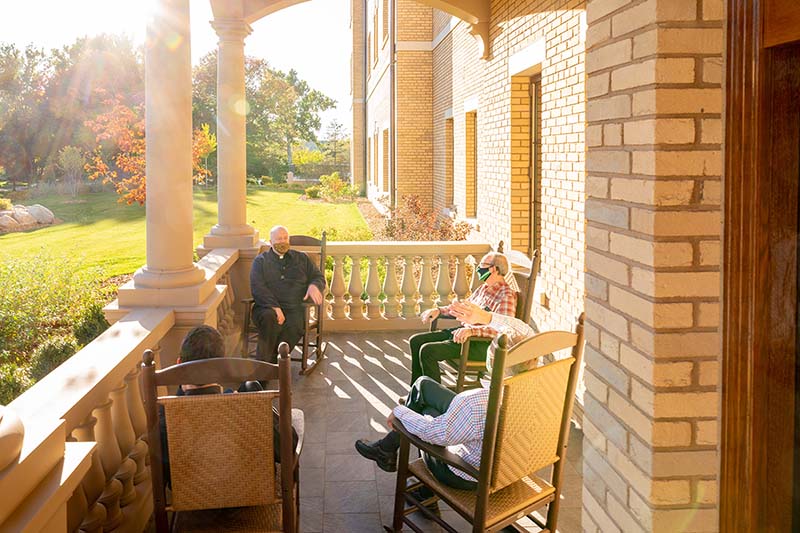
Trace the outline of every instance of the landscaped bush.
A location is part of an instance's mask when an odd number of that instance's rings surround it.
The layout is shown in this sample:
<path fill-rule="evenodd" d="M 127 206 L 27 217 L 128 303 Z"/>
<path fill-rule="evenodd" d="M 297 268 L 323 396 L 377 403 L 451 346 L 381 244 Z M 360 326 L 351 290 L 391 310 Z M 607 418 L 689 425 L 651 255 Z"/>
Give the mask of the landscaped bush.
<path fill-rule="evenodd" d="M 383 237 L 388 240 L 409 241 L 454 241 L 465 240 L 472 228 L 470 224 L 462 221 L 456 223 L 450 217 L 441 217 L 434 211 L 423 206 L 419 197 L 415 195 L 409 195 L 403 197 L 401 206 L 391 210 L 391 216 L 387 218 L 383 232 Z"/>
<path fill-rule="evenodd" d="M 0 210 L 9 210 L 11 209 L 13 205 L 10 199 L 0 198 Z"/>
<path fill-rule="evenodd" d="M 50 338 L 46 340 L 35 349 L 31 357 L 29 373 L 33 380 L 37 381 L 41 379 L 77 352 L 78 346 L 76 339 L 71 335 L 64 335 Z"/>
<path fill-rule="evenodd" d="M 74 335 L 80 345 L 85 345 L 91 342 L 108 328 L 109 324 L 104 316 L 102 303 L 98 301 L 94 301 L 84 308 L 73 329 Z"/>
<path fill-rule="evenodd" d="M 305 190 L 305 194 L 308 198 L 312 198 L 315 199 L 319 198 L 321 193 L 321 189 L 319 185 L 315 185 L 313 186 L 307 187 Z"/>
<path fill-rule="evenodd" d="M 30 387 L 33 383 L 26 369 L 10 363 L 0 364 L 0 405 L 7 405 L 14 399 Z"/>
<path fill-rule="evenodd" d="M 343 180 L 337 171 L 329 175 L 324 175 L 320 177 L 320 191 L 322 197 L 329 201 L 335 201 L 345 199 L 352 200 L 357 193 L 346 180 Z"/>
<path fill-rule="evenodd" d="M 106 301 L 106 290 L 101 287 L 103 276 L 99 269 L 81 269 L 78 261 L 70 257 L 56 256 L 40 253 L 28 257 L 16 259 L 0 259 L 0 344 L 5 360 L 17 364 L 25 364 L 32 350 L 49 337 L 71 333 L 74 325 L 90 303 Z"/>

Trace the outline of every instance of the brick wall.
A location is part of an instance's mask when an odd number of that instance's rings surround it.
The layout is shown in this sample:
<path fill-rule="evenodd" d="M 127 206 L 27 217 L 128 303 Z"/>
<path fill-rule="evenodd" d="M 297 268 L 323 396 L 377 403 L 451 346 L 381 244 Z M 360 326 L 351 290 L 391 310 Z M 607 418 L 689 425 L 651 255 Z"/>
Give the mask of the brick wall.
<path fill-rule="evenodd" d="M 585 380 L 583 529 L 587 531 L 716 531 L 718 458 L 720 237 L 721 113 L 723 98 L 721 87 L 723 33 L 722 0 L 591 0 L 587 7 L 588 26 L 586 63 L 587 121 L 586 281 L 587 339 Z"/>

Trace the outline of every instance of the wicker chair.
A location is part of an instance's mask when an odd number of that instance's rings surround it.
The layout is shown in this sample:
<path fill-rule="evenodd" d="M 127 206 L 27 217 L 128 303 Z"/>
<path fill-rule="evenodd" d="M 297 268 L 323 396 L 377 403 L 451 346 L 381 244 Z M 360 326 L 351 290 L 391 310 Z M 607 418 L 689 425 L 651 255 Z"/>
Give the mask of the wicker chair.
<path fill-rule="evenodd" d="M 532 257 L 528 258 L 520 252 L 513 251 L 507 254 L 511 271 L 520 290 L 517 301 L 515 317 L 527 323 L 530 319 L 530 315 L 536 283 L 541 261 L 538 251 L 534 251 Z M 456 374 L 455 392 L 460 392 L 466 388 L 472 388 L 480 385 L 479 379 L 486 371 L 485 361 L 472 361 L 468 357 L 472 340 L 491 340 L 493 337 L 479 336 L 474 336 L 462 343 L 459 358 L 445 360 L 440 363 L 445 366 L 445 371 L 453 370 Z M 444 317 L 438 317 L 431 322 L 431 331 L 438 329 L 438 320 L 441 318 L 448 319 Z M 498 250 L 502 251 L 503 244 L 501 240 Z M 472 380 L 467 380 L 467 376 L 473 376 Z"/>
<path fill-rule="evenodd" d="M 153 491 L 155 527 L 159 533 L 172 530 L 191 531 L 299 531 L 299 456 L 303 445 L 304 422 L 302 411 L 291 408 L 291 376 L 288 344 L 281 343 L 279 365 L 248 359 L 222 358 L 193 361 L 156 371 L 152 351 L 146 350 L 143 360 L 143 393 L 146 405 L 150 463 Z M 157 387 L 196 383 L 227 383 L 248 380 L 275 380 L 279 380 L 279 390 L 246 393 L 185 396 L 157 396 Z M 160 416 L 165 418 L 171 480 L 168 502 L 162 459 L 162 437 L 159 420 Z M 273 401 L 279 397 L 280 469 L 276 468 L 273 445 Z M 297 447 L 292 446 L 292 426 L 298 433 Z M 172 511 L 172 526 L 168 522 L 168 511 Z M 163 406 L 163 415 L 159 415 L 159 406 Z"/>
<path fill-rule="evenodd" d="M 557 526 L 563 467 L 568 439 L 572 406 L 583 354 L 583 315 L 580 316 L 575 333 L 563 331 L 546 332 L 527 339 L 508 351 L 506 335 L 501 336 L 492 343 L 495 356 L 482 449 L 481 468 L 476 469 L 445 448 L 429 444 L 412 435 L 397 420 L 392 426 L 402 434 L 392 528 L 386 527 L 387 531 L 400 532 L 404 523 L 415 529 L 407 515 L 418 510 L 450 532 L 456 531 L 424 507 L 431 501 L 421 502 L 406 492 L 423 484 L 435 493 L 434 499 L 441 499 L 473 525 L 473 532 L 495 532 L 527 515 L 544 531 L 555 533 Z M 451 466 L 469 474 L 478 481 L 478 489 L 474 491 L 457 490 L 441 484 L 430 472 L 422 458 L 409 463 L 410 444 L 438 457 Z M 571 349 L 571 356 L 504 379 L 504 368 L 535 359 L 562 349 Z M 549 504 L 544 524 L 530 514 Z M 535 473 L 553 464 L 550 480 L 538 477 Z M 407 478 L 414 476 L 419 482 L 407 486 Z M 404 512 L 404 501 L 411 502 L 412 508 Z"/>
<path fill-rule="evenodd" d="M 324 357 L 328 344 L 322 340 L 323 330 L 323 321 L 327 314 L 326 307 L 328 302 L 324 301 L 321 305 L 317 305 L 312 302 L 304 302 L 306 328 L 300 341 L 301 351 L 301 357 L 292 359 L 301 362 L 300 374 L 306 375 L 312 372 Z M 318 267 L 324 276 L 326 263 L 326 232 L 323 231 L 321 239 L 303 235 L 290 235 L 290 244 L 292 249 L 306 253 L 313 260 L 318 258 Z M 251 357 L 255 355 L 263 342 L 259 339 L 258 330 L 252 318 L 252 313 L 254 302 L 253 297 L 242 300 L 245 310 L 244 319 L 242 325 L 242 343 L 243 351 Z M 265 245 L 260 249 L 259 253 L 269 250 L 269 246 Z"/>

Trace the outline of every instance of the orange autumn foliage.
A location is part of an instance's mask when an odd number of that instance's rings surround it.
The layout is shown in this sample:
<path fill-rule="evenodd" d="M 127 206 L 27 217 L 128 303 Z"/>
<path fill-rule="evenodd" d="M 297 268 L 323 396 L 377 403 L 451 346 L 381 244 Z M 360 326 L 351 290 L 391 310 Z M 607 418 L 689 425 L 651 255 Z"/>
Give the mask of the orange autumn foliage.
<path fill-rule="evenodd" d="M 142 104 L 129 105 L 119 95 L 105 101 L 108 111 L 99 115 L 93 120 L 86 121 L 86 126 L 94 132 L 98 145 L 85 167 L 91 180 L 102 179 L 103 183 L 113 183 L 120 199 L 130 205 L 136 202 L 143 205 L 146 199 L 146 191 L 145 122 Z M 201 161 L 216 148 L 216 140 L 206 127 L 196 129 L 193 133 L 192 162 L 195 182 L 201 182 L 210 175 L 210 171 L 201 165 Z"/>

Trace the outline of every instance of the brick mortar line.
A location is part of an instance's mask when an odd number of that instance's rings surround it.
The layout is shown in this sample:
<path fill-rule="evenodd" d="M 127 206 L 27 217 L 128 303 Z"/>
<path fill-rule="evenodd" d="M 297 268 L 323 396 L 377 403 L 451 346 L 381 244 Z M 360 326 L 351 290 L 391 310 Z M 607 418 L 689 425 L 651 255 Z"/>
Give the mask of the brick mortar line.
<path fill-rule="evenodd" d="M 720 328 L 694 326 L 686 328 L 655 328 L 643 322 L 638 318 L 630 316 L 627 312 L 612 306 L 607 301 L 599 300 L 587 293 L 585 298 L 603 307 L 617 315 L 621 316 L 627 319 L 629 324 L 635 324 L 654 335 L 665 334 L 702 333 L 717 333 Z M 687 301 L 667 302 L 655 302 L 648 300 L 652 304 L 667 303 L 720 303 L 719 299 L 714 301 L 704 302 Z M 642 300 L 646 298 L 640 296 Z"/>
<path fill-rule="evenodd" d="M 723 31 L 723 38 L 725 29 L 725 20 L 705 20 L 697 18 L 693 20 L 683 21 L 658 21 L 650 23 L 629 31 L 627 33 L 615 36 L 612 35 L 585 48 L 586 53 L 593 52 L 614 44 L 637 37 L 653 30 L 686 29 L 718 29 Z M 587 27 L 613 18 L 613 13 L 589 23 L 587 20 Z"/>
<path fill-rule="evenodd" d="M 607 205 L 622 207 L 633 208 L 652 213 L 667 213 L 671 212 L 680 213 L 687 213 L 691 212 L 702 213 L 706 213 L 721 212 L 721 205 L 711 204 L 700 204 L 696 203 L 688 204 L 679 204 L 659 206 L 654 206 L 651 204 L 641 204 L 632 202 L 628 200 L 624 200 L 591 196 L 587 196 L 587 200 L 594 202 L 602 202 Z M 707 178 L 700 180 L 688 178 L 680 181 L 721 181 L 718 179 L 711 179 Z M 618 178 L 624 178 L 629 175 L 614 175 L 608 177 Z M 695 235 L 698 237 L 703 237 L 706 235 Z M 606 177 L 608 176 L 595 176 L 598 177 Z M 653 182 L 658 180 L 649 180 Z M 601 222 L 593 221 L 601 224 Z"/>
<path fill-rule="evenodd" d="M 686 243 L 699 244 L 702 242 L 710 242 L 721 241 L 721 236 L 717 234 L 711 238 L 702 235 L 668 236 L 658 235 L 654 236 L 649 234 L 636 231 L 629 228 L 620 228 L 616 226 L 611 226 L 595 220 L 586 219 L 587 227 L 605 230 L 608 229 L 614 233 L 639 238 L 648 242 L 661 243 Z M 689 268 L 687 267 L 653 267 L 656 268 Z M 587 248 L 591 248 L 594 250 L 603 251 L 587 245 Z M 712 265 L 689 265 L 692 266 L 714 266 Z M 591 197 L 593 200 L 599 198 Z M 602 201 L 607 199 L 598 199 Z"/>

